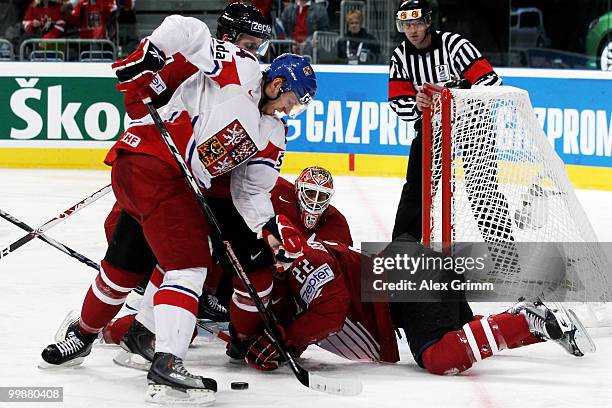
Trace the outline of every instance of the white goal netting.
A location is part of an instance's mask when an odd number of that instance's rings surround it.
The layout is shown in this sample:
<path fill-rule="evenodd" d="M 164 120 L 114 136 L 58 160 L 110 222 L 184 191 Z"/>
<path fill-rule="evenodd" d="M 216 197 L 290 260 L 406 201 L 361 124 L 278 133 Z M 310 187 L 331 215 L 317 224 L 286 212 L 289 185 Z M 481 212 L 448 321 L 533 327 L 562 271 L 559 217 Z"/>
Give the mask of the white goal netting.
<path fill-rule="evenodd" d="M 451 160 L 451 234 L 453 242 L 478 242 L 497 243 L 494 258 L 496 273 L 489 277 L 491 281 L 500 283 L 520 294 L 522 288 L 546 277 L 529 275 L 524 256 L 517 247 L 521 243 L 530 242 L 531 256 L 555 248 L 564 256 L 563 295 L 561 300 L 575 302 L 612 302 L 612 263 L 600 246 L 592 227 L 574 192 L 563 163 L 550 144 L 537 119 L 525 90 L 505 87 L 477 87 L 467 90 L 451 89 L 451 154 L 449 158 L 441 158 L 442 123 L 441 119 L 442 105 L 440 95 L 435 95 L 431 121 L 432 131 L 431 242 L 442 242 L 440 169 L 442 160 Z M 593 303 L 589 318 L 605 320 L 606 316 L 597 316 L 593 310 L 600 310 L 606 303 Z"/>

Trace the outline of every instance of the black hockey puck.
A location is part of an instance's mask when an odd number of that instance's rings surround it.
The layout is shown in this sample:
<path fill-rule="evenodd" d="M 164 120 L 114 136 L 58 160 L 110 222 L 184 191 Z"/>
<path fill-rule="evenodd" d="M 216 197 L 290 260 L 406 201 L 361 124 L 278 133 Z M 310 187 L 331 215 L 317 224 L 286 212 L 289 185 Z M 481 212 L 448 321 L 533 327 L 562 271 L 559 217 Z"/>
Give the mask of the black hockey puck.
<path fill-rule="evenodd" d="M 231 389 L 236 390 L 243 390 L 248 389 L 249 385 L 247 382 L 231 382 Z"/>

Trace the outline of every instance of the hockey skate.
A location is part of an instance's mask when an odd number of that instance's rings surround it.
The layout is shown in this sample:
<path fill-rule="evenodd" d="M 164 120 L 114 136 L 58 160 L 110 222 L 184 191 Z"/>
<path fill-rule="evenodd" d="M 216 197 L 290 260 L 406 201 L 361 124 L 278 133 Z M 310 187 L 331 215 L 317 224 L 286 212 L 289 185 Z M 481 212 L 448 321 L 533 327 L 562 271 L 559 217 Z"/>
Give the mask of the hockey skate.
<path fill-rule="evenodd" d="M 149 383 L 146 395 L 147 402 L 159 404 L 208 405 L 214 403 L 217 389 L 217 382 L 213 379 L 191 374 L 184 366 L 182 359 L 175 356 L 169 353 L 161 353 L 157 352 L 154 356 L 147 378 Z"/>
<path fill-rule="evenodd" d="M 61 340 L 53 344 L 48 345 L 41 353 L 43 360 L 39 363 L 38 367 L 44 369 L 62 367 L 67 367 L 79 365 L 83 362 L 85 357 L 90 354 L 93 343 L 97 338 L 97 335 L 88 335 L 81 333 L 78 327 L 78 318 L 67 325 L 65 337 Z M 56 335 L 57 337 L 62 329 L 60 326 L 60 330 Z"/>
<path fill-rule="evenodd" d="M 198 311 L 198 318 L 211 320 L 217 322 L 229 322 L 229 313 L 226 307 L 222 305 L 219 301 L 217 297 L 211 294 L 204 294 L 199 298 Z"/>
<path fill-rule="evenodd" d="M 521 301 L 510 308 L 509 312 L 515 314 L 521 314 L 525 316 L 530 330 L 535 336 L 543 340 L 551 340 L 558 344 L 568 353 L 578 357 L 582 356 L 587 352 L 595 352 L 595 344 L 582 324 L 573 311 L 567 311 L 559 304 L 555 304 L 555 308 L 548 308 L 539 298 L 534 302 L 529 302 Z"/>
<path fill-rule="evenodd" d="M 149 370 L 154 356 L 155 340 L 155 334 L 150 331 L 137 320 L 135 320 L 119 343 L 123 350 L 112 359 L 118 365 L 145 371 Z"/>
<path fill-rule="evenodd" d="M 75 310 L 71 310 L 66 316 L 61 324 L 58 329 L 54 337 L 55 342 L 57 343 L 65 339 L 67 335 L 69 327 L 75 325 L 79 318 L 79 313 Z"/>

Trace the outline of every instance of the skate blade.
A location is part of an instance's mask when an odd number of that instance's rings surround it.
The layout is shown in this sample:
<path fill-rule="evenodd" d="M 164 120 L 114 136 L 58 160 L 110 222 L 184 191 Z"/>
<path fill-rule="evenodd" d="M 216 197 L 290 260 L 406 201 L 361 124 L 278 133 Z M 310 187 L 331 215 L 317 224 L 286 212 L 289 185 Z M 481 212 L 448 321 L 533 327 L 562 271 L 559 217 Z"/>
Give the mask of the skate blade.
<path fill-rule="evenodd" d="M 65 317 L 58 329 L 54 337 L 55 343 L 59 343 L 61 341 L 65 339 L 68 328 L 68 326 L 79 319 L 79 313 L 75 310 L 71 310 Z"/>
<path fill-rule="evenodd" d="M 145 401 L 152 404 L 165 405 L 165 404 L 180 405 L 194 405 L 203 406 L 212 405 L 215 401 L 215 392 L 211 390 L 197 389 L 181 390 L 169 386 L 156 384 L 150 384 L 147 389 Z"/>
<path fill-rule="evenodd" d="M 577 316 L 575 312 L 571 309 L 567 309 L 567 317 L 571 320 L 572 324 L 576 327 L 576 331 L 574 335 L 574 340 L 577 346 L 581 352 L 586 353 L 596 353 L 596 346 L 594 341 L 582 323 Z"/>
<path fill-rule="evenodd" d="M 38 369 L 49 370 L 67 368 L 78 366 L 82 364 L 84 360 L 84 357 L 78 357 L 74 359 L 58 365 L 54 364 L 47 363 L 46 361 L 42 360 L 38 363 Z"/>
<path fill-rule="evenodd" d="M 144 371 L 149 371 L 151 363 L 143 357 L 138 354 L 133 353 L 123 350 L 122 350 L 113 358 L 113 362 L 120 366 L 134 369 Z"/>

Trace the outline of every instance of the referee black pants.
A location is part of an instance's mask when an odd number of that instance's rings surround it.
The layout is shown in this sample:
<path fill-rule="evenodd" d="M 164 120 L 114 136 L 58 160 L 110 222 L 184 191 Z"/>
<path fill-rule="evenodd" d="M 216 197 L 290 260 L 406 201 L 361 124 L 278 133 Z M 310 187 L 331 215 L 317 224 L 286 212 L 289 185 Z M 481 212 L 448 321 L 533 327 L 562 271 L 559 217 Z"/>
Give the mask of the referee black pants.
<path fill-rule="evenodd" d="M 471 152 L 463 156 L 463 165 L 465 172 L 466 190 L 472 211 L 482 236 L 485 242 L 503 242 L 514 241 L 512 234 L 512 224 L 507 201 L 497 187 L 497 168 L 495 148 L 495 138 L 482 135 L 477 141 L 464 142 L 461 147 L 464 152 Z M 393 240 L 403 233 L 407 233 L 419 242 L 422 237 L 422 136 L 420 125 L 417 121 L 415 125 L 416 131 L 416 137 L 412 142 L 407 169 L 406 181 L 403 187 L 396 214 L 395 222 L 392 234 Z M 440 162 L 441 158 L 439 152 L 432 157 L 432 182 L 435 186 L 439 180 L 441 171 Z"/>
<path fill-rule="evenodd" d="M 406 232 L 417 241 L 420 241 L 422 236 L 422 220 L 421 216 L 422 210 L 422 140 L 421 133 L 417 132 L 416 138 L 412 141 L 406 175 L 406 181 L 403 187 L 395 218 L 395 222 L 392 234 L 392 240 Z"/>

